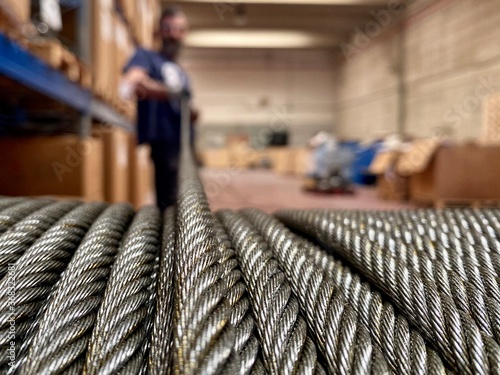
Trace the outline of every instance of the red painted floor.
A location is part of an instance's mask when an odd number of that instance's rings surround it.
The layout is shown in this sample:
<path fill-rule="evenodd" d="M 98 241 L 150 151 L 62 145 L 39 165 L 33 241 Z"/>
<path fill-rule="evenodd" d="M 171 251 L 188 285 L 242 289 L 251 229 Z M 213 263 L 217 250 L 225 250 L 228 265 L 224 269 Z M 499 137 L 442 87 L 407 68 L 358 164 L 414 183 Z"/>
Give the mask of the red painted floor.
<path fill-rule="evenodd" d="M 283 208 L 297 208 L 301 209 L 316 208 L 357 209 L 394 209 L 411 208 L 411 204 L 382 200 L 378 199 L 374 188 L 366 187 L 357 187 L 355 195 L 321 195 L 302 192 L 302 178 L 278 175 L 270 171 L 262 170 L 243 171 L 239 170 L 203 169 L 201 174 L 212 210 L 217 210 L 225 208 L 234 209 L 247 208 L 245 207 L 257 208 L 270 213 Z"/>

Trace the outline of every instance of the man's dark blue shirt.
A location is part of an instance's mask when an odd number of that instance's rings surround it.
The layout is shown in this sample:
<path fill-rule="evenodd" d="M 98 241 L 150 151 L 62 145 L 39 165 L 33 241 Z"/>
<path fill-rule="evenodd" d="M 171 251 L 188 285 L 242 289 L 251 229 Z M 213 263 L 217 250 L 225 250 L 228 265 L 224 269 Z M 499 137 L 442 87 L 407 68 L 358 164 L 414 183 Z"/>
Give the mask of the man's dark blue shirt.
<path fill-rule="evenodd" d="M 179 147 L 180 143 L 180 132 L 181 116 L 180 99 L 177 97 L 172 97 L 168 100 L 142 99 L 138 99 L 137 125 L 138 143 L 164 143 Z M 180 80 L 184 90 L 189 93 L 190 89 L 190 85 L 189 80 L 186 74 L 181 68 L 159 52 L 138 48 L 133 56 L 124 68 L 124 73 L 132 67 L 139 67 L 145 70 L 152 79 L 162 82 L 174 76 L 174 79 Z"/>

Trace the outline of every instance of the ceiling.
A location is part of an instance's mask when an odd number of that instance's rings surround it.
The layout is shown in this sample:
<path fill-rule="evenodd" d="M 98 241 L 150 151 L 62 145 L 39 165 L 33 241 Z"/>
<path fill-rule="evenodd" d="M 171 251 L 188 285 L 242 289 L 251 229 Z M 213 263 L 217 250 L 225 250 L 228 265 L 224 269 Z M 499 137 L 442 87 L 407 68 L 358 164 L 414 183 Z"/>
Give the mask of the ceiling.
<path fill-rule="evenodd" d="M 177 4 L 182 6 L 189 19 L 190 33 L 186 41 L 186 47 L 203 48 L 322 48 L 335 49 L 342 41 L 346 41 L 355 31 L 356 26 L 363 29 L 366 24 L 375 20 L 373 13 L 388 8 L 388 0 L 247 0 L 243 2 L 234 1 L 192 0 L 163 1 L 163 5 Z"/>

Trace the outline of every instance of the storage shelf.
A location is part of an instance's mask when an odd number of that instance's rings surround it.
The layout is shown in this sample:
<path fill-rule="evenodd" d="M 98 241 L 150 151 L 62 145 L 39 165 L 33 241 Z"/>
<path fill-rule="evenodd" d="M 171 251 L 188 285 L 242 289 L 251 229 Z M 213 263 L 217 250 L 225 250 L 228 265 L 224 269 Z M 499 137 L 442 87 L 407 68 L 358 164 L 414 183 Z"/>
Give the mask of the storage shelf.
<path fill-rule="evenodd" d="M 134 131 L 134 127 L 131 121 L 130 121 L 112 109 L 107 105 L 103 102 L 97 99 L 92 98 L 90 104 L 90 112 L 93 117 L 103 122 L 108 123 L 119 126 L 123 128 L 128 131 Z"/>
<path fill-rule="evenodd" d="M 83 88 L 78 84 L 71 81 L 60 72 L 52 68 L 33 55 L 15 42 L 9 39 L 4 35 L 0 33 L 0 73 L 13 79 L 21 84 L 69 106 L 81 112 L 86 113 L 90 105 L 91 94 L 90 91 Z"/>
<path fill-rule="evenodd" d="M 0 74 L 10 78 L 24 86 L 29 88 L 69 107 L 78 111 L 83 115 L 89 115 L 100 121 L 108 122 L 116 126 L 122 127 L 127 130 L 132 131 L 133 127 L 132 123 L 123 116 L 106 104 L 92 97 L 91 91 L 70 80 L 61 72 L 51 67 L 47 64 L 15 42 L 6 37 L 3 33 L 0 33 Z"/>

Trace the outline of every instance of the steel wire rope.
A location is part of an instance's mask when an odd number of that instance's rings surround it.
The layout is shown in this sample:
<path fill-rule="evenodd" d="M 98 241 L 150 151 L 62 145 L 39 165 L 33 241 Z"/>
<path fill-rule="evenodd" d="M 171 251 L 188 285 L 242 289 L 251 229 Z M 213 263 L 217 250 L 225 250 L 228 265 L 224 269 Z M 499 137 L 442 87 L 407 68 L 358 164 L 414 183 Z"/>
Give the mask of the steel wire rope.
<path fill-rule="evenodd" d="M 99 309 L 89 345 L 85 362 L 83 373 L 88 375 L 121 373 L 128 374 L 138 374 L 146 371 L 149 340 L 152 322 L 152 312 L 155 301 L 156 281 L 154 272 L 155 264 L 159 260 L 161 241 L 161 216 L 159 210 L 155 207 L 148 206 L 139 210 L 134 217 L 119 249 L 108 280 L 102 302 Z"/>
<path fill-rule="evenodd" d="M 79 375 L 83 369 L 83 361 L 96 319 L 97 314 L 115 257 L 125 232 L 133 215 L 133 209 L 127 204 L 117 204 L 106 209 L 92 225 L 79 246 L 65 271 L 56 285 L 49 302 L 38 322 L 38 326 L 30 345 L 29 351 L 25 362 L 20 370 L 20 374 L 42 374 L 68 372 Z"/>
<path fill-rule="evenodd" d="M 0 345 L 1 351 L 0 366 L 7 366 L 7 349 L 9 345 L 8 335 L 10 322 L 15 321 L 15 342 L 16 354 L 16 366 L 12 366 L 9 371 L 14 371 L 24 361 L 26 350 L 19 351 L 28 331 L 36 326 L 37 315 L 43 306 L 47 304 L 50 292 L 59 279 L 81 241 L 93 222 L 106 207 L 104 203 L 89 203 L 78 206 L 64 216 L 40 237 L 24 253 L 14 264 L 14 275 L 13 285 L 9 287 L 10 280 L 5 276 L 0 282 Z M 42 206 L 46 205 L 46 201 L 42 201 Z"/>
<path fill-rule="evenodd" d="M 375 344 L 396 373 L 407 374 L 445 374 L 445 369 L 438 354 L 427 346 L 419 333 L 411 329 L 405 318 L 395 313 L 391 303 L 383 302 L 380 294 L 371 291 L 369 283 L 362 283 L 359 277 L 342 264 L 308 241 L 294 234 L 275 218 L 255 209 L 244 209 L 242 213 L 251 220 L 272 247 L 274 253 L 285 269 L 293 287 L 299 297 L 307 314 L 310 324 L 319 337 L 327 334 L 324 324 L 325 311 L 333 301 L 317 300 L 329 294 L 319 292 L 325 288 L 332 288 L 342 293 L 358 315 L 358 319 L 368 330 Z M 313 265 L 320 268 L 322 272 L 314 269 Z M 323 337 L 319 341 L 325 342 Z"/>
<path fill-rule="evenodd" d="M 333 211 L 308 211 L 287 210 L 277 213 L 278 218 L 287 225 L 314 236 L 328 246 L 330 250 L 348 259 L 358 270 L 389 295 L 393 301 L 412 323 L 441 353 L 456 372 L 467 374 L 478 373 L 487 374 L 500 372 L 500 347 L 492 337 L 480 330 L 471 316 L 456 307 L 456 296 L 447 294 L 436 286 L 436 280 L 432 277 L 424 277 L 414 269 L 410 268 L 405 261 L 398 256 L 392 255 L 391 251 L 369 240 L 357 224 L 355 229 L 351 229 L 351 223 L 360 212 L 351 213 L 351 219 L 347 212 Z"/>
<path fill-rule="evenodd" d="M 308 334 L 306 322 L 299 312 L 299 304 L 292 292 L 291 287 L 263 239 L 243 216 L 229 211 L 219 211 L 218 216 L 228 232 L 237 253 L 238 258 L 249 293 L 263 352 L 265 366 L 270 374 L 319 374 L 324 373 L 324 369 L 318 361 L 315 344 Z M 353 340 L 353 332 L 346 332 L 346 340 Z"/>

